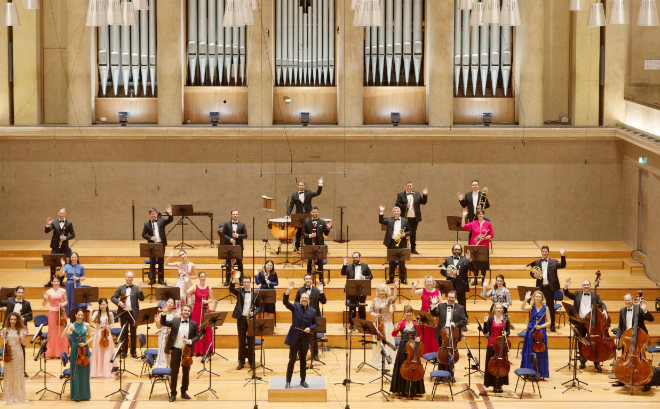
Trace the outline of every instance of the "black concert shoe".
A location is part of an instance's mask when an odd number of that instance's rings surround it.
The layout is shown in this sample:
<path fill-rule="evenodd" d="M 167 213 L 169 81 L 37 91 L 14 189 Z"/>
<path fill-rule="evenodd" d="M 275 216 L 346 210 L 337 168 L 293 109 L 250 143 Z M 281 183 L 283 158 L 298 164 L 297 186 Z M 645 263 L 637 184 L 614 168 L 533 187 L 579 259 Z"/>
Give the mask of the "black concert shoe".
<path fill-rule="evenodd" d="M 419 253 L 416 249 L 412 249 L 411 252 L 413 254 L 419 254 Z"/>
<path fill-rule="evenodd" d="M 131 357 L 135 359 L 139 359 L 136 353 L 131 353 Z"/>
<path fill-rule="evenodd" d="M 556 332 L 556 329 L 554 324 L 551 324 L 551 332 Z"/>
<path fill-rule="evenodd" d="M 188 399 L 188 400 L 192 398 L 187 394 L 188 393 L 182 391 L 181 393 L 181 397 L 184 399 Z"/>
<path fill-rule="evenodd" d="M 408 284 L 408 282 L 406 278 L 402 279 L 401 278 L 401 283 L 404 284 Z"/>
<path fill-rule="evenodd" d="M 582 360 L 580 360 L 579 370 L 580 369 L 584 369 L 586 366 L 586 361 Z"/>
<path fill-rule="evenodd" d="M 236 368 L 236 370 L 240 370 L 244 368 L 245 364 L 244 362 L 239 362 Z"/>
<path fill-rule="evenodd" d="M 305 388 L 308 388 L 309 386 L 303 379 L 300 383 L 300 387 L 301 386 Z"/>
<path fill-rule="evenodd" d="M 155 285 L 156 283 L 156 281 L 154 280 L 149 280 L 148 285 L 151 286 Z"/>
<path fill-rule="evenodd" d="M 600 364 L 601 363 L 595 362 L 594 365 L 596 371 L 600 373 L 602 373 L 603 370 Z"/>
<path fill-rule="evenodd" d="M 389 278 L 386 282 L 386 284 L 391 284 L 395 281 L 394 280 L 390 278 L 390 280 Z"/>
<path fill-rule="evenodd" d="M 174 402 L 176 399 L 176 395 L 177 394 L 174 393 L 170 394 L 169 401 L 170 402 Z"/>
<path fill-rule="evenodd" d="M 158 284 L 161 285 L 167 286 L 165 285 L 167 285 L 165 280 L 164 279 L 162 280 L 158 280 Z"/>
<path fill-rule="evenodd" d="M 285 384 L 285 389 L 289 389 L 291 388 L 290 381 L 287 381 Z"/>
<path fill-rule="evenodd" d="M 647 392 L 650 391 L 651 387 L 651 383 L 647 383 L 643 388 L 643 392 Z"/>
<path fill-rule="evenodd" d="M 229 282 L 228 281 L 224 281 L 226 282 L 223 282 L 223 286 L 229 286 Z"/>

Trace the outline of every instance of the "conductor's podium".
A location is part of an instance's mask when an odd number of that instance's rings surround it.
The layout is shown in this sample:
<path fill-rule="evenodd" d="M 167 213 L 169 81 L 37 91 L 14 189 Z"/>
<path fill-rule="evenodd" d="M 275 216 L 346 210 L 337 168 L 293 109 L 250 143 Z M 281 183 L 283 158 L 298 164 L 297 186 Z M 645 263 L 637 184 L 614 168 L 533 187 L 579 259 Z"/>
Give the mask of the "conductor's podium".
<path fill-rule="evenodd" d="M 283 377 L 271 377 L 268 392 L 268 402 L 327 402 L 327 393 L 325 379 L 324 377 L 307 377 L 306 381 L 309 387 L 307 388 L 300 386 L 300 377 L 293 377 L 291 383 L 291 388 L 287 389 L 285 387 L 286 379 Z"/>

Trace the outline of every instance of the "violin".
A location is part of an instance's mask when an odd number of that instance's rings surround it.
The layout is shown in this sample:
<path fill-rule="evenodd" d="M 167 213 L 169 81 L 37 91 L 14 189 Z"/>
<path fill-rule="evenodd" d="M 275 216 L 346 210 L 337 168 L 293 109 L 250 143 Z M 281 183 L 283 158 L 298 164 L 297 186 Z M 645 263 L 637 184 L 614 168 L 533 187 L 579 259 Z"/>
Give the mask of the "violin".
<path fill-rule="evenodd" d="M 109 330 L 108 328 L 104 328 L 101 332 L 101 338 L 99 342 L 100 347 L 102 348 L 106 348 L 109 346 L 109 342 L 108 338 L 110 334 Z"/>
<path fill-rule="evenodd" d="M 181 366 L 191 366 L 193 362 L 192 355 L 192 350 L 191 346 L 187 345 L 186 345 L 182 351 Z"/>
<path fill-rule="evenodd" d="M 399 373 L 403 379 L 410 381 L 418 381 L 424 378 L 425 371 L 424 366 L 422 363 L 422 358 L 424 351 L 423 344 L 414 340 L 406 342 L 406 359 L 402 364 L 399 370 Z"/>
<path fill-rule="evenodd" d="M 85 346 L 78 346 L 77 353 L 77 365 L 80 367 L 85 367 L 89 365 L 89 358 L 87 354 L 87 350 Z M 82 339 L 80 335 L 78 335 L 78 343 L 82 342 Z"/>
<path fill-rule="evenodd" d="M 510 370 L 510 363 L 508 359 L 508 352 L 511 348 L 511 344 L 504 330 L 501 335 L 496 338 L 493 343 L 494 344 L 493 349 L 499 352 L 497 355 L 490 358 L 488 362 L 487 369 L 490 374 L 495 377 L 503 377 L 507 376 Z M 507 317 L 504 315 L 504 328 L 506 328 L 507 322 Z"/>
<path fill-rule="evenodd" d="M 5 343 L 4 352 L 4 361 L 5 363 L 13 361 L 12 360 L 12 349 L 10 344 L 9 343 Z"/>
<path fill-rule="evenodd" d="M 627 330 L 620 336 L 619 343 L 619 348 L 623 349 L 621 357 L 616 360 L 613 370 L 615 375 L 618 380 L 626 385 L 635 386 L 640 386 L 648 384 L 652 379 L 654 372 L 651 361 L 646 358 L 646 352 L 648 348 L 649 337 L 647 333 L 639 328 L 639 323 L 638 316 L 640 306 L 633 306 L 633 327 Z M 643 300 L 642 291 L 639 291 L 639 303 Z"/>
<path fill-rule="evenodd" d="M 453 359 L 452 364 L 459 361 L 459 353 L 456 347 L 461 332 L 451 327 L 453 326 L 449 326 L 442 329 L 440 336 L 441 340 L 441 344 L 437 353 L 437 359 L 440 364 L 448 365 L 449 361 L 449 356 L 453 354 Z"/>
<path fill-rule="evenodd" d="M 544 342 L 543 341 L 543 335 L 542 331 L 537 329 L 538 330 L 534 330 L 532 336 L 534 341 L 532 347 L 533 352 L 538 353 L 544 352 L 546 350 L 546 346 Z M 539 319 L 536 320 L 536 325 L 534 326 L 538 325 Z"/>
<path fill-rule="evenodd" d="M 585 359 L 594 362 L 603 362 L 613 357 L 616 351 L 614 340 L 609 333 L 609 328 L 611 324 L 611 320 L 609 316 L 605 319 L 602 309 L 596 302 L 597 290 L 600 282 L 601 272 L 597 270 L 594 291 L 591 302 L 592 306 L 591 310 L 584 318 L 585 324 L 588 322 L 586 338 L 587 343 L 581 345 L 581 352 Z"/>

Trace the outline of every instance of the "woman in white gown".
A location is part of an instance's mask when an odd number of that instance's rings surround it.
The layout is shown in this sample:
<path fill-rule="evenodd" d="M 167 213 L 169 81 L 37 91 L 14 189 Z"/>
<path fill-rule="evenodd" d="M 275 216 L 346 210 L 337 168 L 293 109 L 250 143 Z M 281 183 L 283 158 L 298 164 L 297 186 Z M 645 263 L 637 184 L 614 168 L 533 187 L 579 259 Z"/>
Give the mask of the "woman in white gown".
<path fill-rule="evenodd" d="M 392 296 L 389 287 L 385 284 L 381 284 L 377 287 L 376 296 L 371 302 L 370 313 L 373 318 L 383 322 L 384 326 L 384 335 L 386 340 L 394 346 L 394 337 L 392 336 L 393 328 L 392 312 L 396 310 L 395 301 L 397 295 L 398 281 L 398 277 L 394 284 L 394 292 Z M 382 360 L 381 355 L 382 350 L 379 344 L 377 343 L 372 345 L 372 357 L 371 364 L 380 369 Z M 395 351 L 386 346 L 385 349 L 393 362 Z M 386 367 L 390 367 L 393 365 L 386 362 Z"/>
<path fill-rule="evenodd" d="M 196 268 L 194 264 L 188 260 L 187 253 L 183 250 L 179 250 L 178 254 L 181 260 L 173 263 L 169 263 L 170 258 L 174 256 L 173 251 L 164 263 L 170 266 L 176 266 L 178 271 L 178 276 L 176 285 L 180 290 L 180 298 L 175 304 L 177 311 L 180 311 L 181 307 L 186 304 L 192 305 L 194 302 L 194 295 L 188 294 L 188 290 L 192 285 L 191 279 L 196 279 Z"/>
<path fill-rule="evenodd" d="M 158 355 L 154 364 L 154 368 L 169 368 L 170 364 L 170 354 L 165 353 L 164 348 L 171 328 L 165 326 L 161 326 L 161 315 L 165 314 L 167 322 L 171 320 L 179 315 L 174 311 L 174 302 L 171 298 L 165 302 L 161 302 L 159 306 L 161 310 L 161 312 L 155 316 L 155 325 L 160 330 L 158 338 Z"/>

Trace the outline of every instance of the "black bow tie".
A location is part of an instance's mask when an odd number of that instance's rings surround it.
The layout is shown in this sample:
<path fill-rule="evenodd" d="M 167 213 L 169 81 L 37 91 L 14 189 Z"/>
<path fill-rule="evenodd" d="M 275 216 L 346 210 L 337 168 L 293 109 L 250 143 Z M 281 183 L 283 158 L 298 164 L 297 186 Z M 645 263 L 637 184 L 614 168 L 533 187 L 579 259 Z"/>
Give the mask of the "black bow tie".
<path fill-rule="evenodd" d="M 454 256 L 453 259 L 457 260 L 461 259 L 457 256 Z"/>
<path fill-rule="evenodd" d="M 181 323 L 188 323 L 187 319 L 186 321 L 181 321 Z"/>
<path fill-rule="evenodd" d="M 15 304 L 22 304 L 23 301 L 15 301 Z"/>
<path fill-rule="evenodd" d="M 632 309 L 627 309 L 628 312 L 632 312 Z"/>
<path fill-rule="evenodd" d="M 588 292 L 586 292 L 582 294 L 584 295 L 582 296 L 588 296 L 592 295 Z"/>
<path fill-rule="evenodd" d="M 232 224 L 237 224 L 239 222 L 232 222 Z"/>
<path fill-rule="evenodd" d="M 543 259 L 542 262 L 546 262 L 547 264 L 548 260 L 547 259 Z"/>

